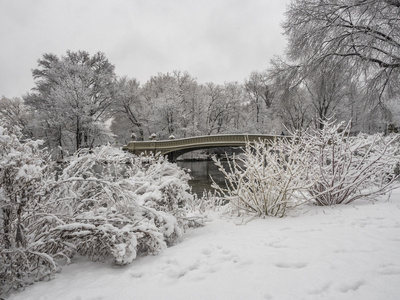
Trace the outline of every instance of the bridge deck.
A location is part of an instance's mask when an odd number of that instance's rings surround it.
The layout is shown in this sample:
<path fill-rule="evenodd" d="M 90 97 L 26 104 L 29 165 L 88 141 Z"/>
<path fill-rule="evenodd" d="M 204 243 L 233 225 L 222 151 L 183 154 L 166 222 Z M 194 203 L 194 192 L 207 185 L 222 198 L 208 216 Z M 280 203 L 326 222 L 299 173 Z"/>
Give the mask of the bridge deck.
<path fill-rule="evenodd" d="M 173 153 L 175 159 L 181 154 L 195 150 L 219 147 L 224 147 L 245 146 L 247 141 L 252 142 L 260 140 L 271 140 L 281 136 L 273 135 L 265 135 L 247 134 L 235 135 L 229 134 L 231 135 L 218 135 L 202 136 L 178 139 L 155 141 L 132 141 L 122 148 L 123 150 L 128 151 L 134 154 L 139 155 L 143 153 L 152 153 L 154 154 L 159 153 L 162 155 L 169 155 L 170 158 Z"/>

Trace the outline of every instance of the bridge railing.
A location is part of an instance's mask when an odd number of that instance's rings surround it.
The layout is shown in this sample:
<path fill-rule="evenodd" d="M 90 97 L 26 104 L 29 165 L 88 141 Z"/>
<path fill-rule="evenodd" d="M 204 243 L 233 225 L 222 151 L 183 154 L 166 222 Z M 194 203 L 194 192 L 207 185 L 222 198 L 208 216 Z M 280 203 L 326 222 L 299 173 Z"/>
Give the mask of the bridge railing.
<path fill-rule="evenodd" d="M 237 134 L 229 134 L 225 135 L 216 135 L 192 137 L 179 139 L 170 140 L 154 141 L 132 141 L 128 143 L 129 144 L 122 149 L 138 154 L 138 152 L 151 152 L 155 153 L 158 152 L 173 151 L 183 147 L 187 148 L 194 147 L 198 148 L 204 145 L 204 148 L 210 147 L 214 145 L 221 146 L 243 146 L 248 141 L 252 142 L 258 140 L 270 140 L 281 136 L 273 135 L 268 135 L 246 134 L 239 135 Z"/>

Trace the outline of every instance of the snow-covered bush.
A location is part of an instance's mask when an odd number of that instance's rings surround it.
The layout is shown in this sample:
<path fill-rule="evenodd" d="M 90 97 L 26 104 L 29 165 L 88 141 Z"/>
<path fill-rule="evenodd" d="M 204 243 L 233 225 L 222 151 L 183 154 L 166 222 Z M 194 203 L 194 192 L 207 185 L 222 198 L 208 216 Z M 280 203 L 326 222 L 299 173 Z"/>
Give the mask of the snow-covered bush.
<path fill-rule="evenodd" d="M 369 135 L 361 133 L 354 137 L 349 136 L 351 123 L 342 123 L 336 124 L 329 120 L 323 122 L 323 129 L 310 132 L 303 132 L 298 143 L 304 146 L 313 145 L 309 154 L 314 163 L 314 171 L 319 179 L 317 184 L 313 185 L 309 192 L 318 205 L 333 205 L 350 203 L 358 199 L 372 199 L 387 192 L 396 187 L 396 183 L 399 176 L 396 167 L 400 161 L 399 150 L 399 135 L 384 136 L 381 134 Z"/>
<path fill-rule="evenodd" d="M 292 208 L 299 204 L 302 200 L 302 194 L 315 185 L 316 179 L 310 171 L 312 169 L 309 159 L 307 155 L 308 147 L 298 144 L 295 138 L 290 139 L 278 137 L 271 141 L 260 141 L 253 144 L 247 143 L 243 156 L 239 158 L 233 158 L 229 163 L 229 170 L 225 170 L 220 161 L 213 159 L 219 169 L 225 176 L 226 187 L 221 186 L 214 182 L 213 186 L 218 192 L 222 194 L 223 199 L 229 201 L 228 206 L 230 212 L 234 212 L 248 214 L 255 214 L 261 216 L 273 216 L 282 217 Z"/>
<path fill-rule="evenodd" d="M 81 151 L 71 157 L 59 178 L 52 188 L 51 201 L 52 211 L 56 211 L 65 218 L 62 223 L 52 229 L 52 236 L 59 235 L 60 239 L 72 243 L 80 254 L 86 255 L 93 260 L 103 260 L 112 255 L 116 264 L 128 264 L 136 257 L 137 252 L 149 254 L 157 254 L 181 237 L 188 223 L 185 219 L 185 208 L 194 197 L 185 190 L 189 189 L 187 182 L 189 178 L 182 170 L 162 158 L 146 157 L 135 157 L 110 147 L 100 147 L 85 153 Z"/>
<path fill-rule="evenodd" d="M 25 140 L 22 144 L 20 130 L 0 123 L 0 293 L 6 289 L 13 288 L 17 289 L 32 281 L 36 278 L 43 278 L 56 270 L 56 266 L 50 256 L 38 250 L 38 245 L 32 242 L 31 229 L 31 218 L 35 207 L 41 206 L 41 191 L 44 183 L 51 179 L 49 157 L 44 151 L 40 150 L 41 141 Z"/>
<path fill-rule="evenodd" d="M 226 187 L 220 186 L 214 182 L 214 186 L 221 195 L 223 199 L 229 201 L 228 210 L 234 212 L 264 216 L 269 215 L 283 217 L 290 208 L 300 203 L 312 201 L 318 205 L 326 205 L 347 204 L 359 199 L 373 199 L 389 191 L 398 186 L 400 154 L 399 149 L 399 135 L 384 136 L 380 134 L 370 135 L 363 134 L 353 137 L 349 135 L 351 122 L 347 124 L 342 123 L 336 124 L 329 120 L 323 122 L 323 128 L 313 131 L 305 130 L 293 133 L 290 139 L 283 138 L 253 144 L 247 144 L 243 158 L 235 158 L 229 162 L 229 170 L 225 170 L 220 162 L 215 160 L 216 164 L 225 176 Z"/>
<path fill-rule="evenodd" d="M 199 196 L 195 195 L 194 194 L 195 200 L 193 204 L 192 210 L 198 212 L 207 213 L 211 211 L 215 211 L 220 210 L 223 205 L 223 201 L 224 201 L 221 197 L 217 196 L 219 195 L 217 191 L 213 190 L 214 191 L 208 190 L 204 190 L 202 194 L 202 196 L 198 197 Z"/>
<path fill-rule="evenodd" d="M 139 253 L 148 254 L 158 254 L 181 237 L 185 228 L 193 224 L 193 216 L 186 213 L 192 206 L 193 196 L 187 192 L 189 176 L 176 165 L 170 163 L 163 158 L 147 157 L 136 157 L 109 146 L 99 147 L 92 150 L 81 150 L 67 159 L 61 169 L 57 173 L 47 153 L 39 148 L 41 142 L 27 141 L 20 143 L 18 130 L 14 133 L 0 126 L 0 294 L 12 288 L 17 289 L 38 280 L 48 278 L 76 253 L 83 255 L 94 261 L 112 258 L 115 264 L 122 265 L 130 263 Z"/>

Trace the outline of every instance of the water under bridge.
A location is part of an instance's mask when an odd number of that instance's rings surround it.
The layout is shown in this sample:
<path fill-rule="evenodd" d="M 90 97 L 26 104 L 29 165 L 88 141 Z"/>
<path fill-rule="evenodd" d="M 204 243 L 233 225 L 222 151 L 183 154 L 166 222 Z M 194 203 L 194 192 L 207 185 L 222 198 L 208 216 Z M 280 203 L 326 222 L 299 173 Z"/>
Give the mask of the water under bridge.
<path fill-rule="evenodd" d="M 169 161 L 174 161 L 182 154 L 196 150 L 223 147 L 241 147 L 245 146 L 247 142 L 253 143 L 251 142 L 262 140 L 272 140 L 282 136 L 271 135 L 241 134 L 229 134 L 225 135 L 215 135 L 191 137 L 187 138 L 163 140 L 157 141 L 153 140 L 147 141 L 131 141 L 122 149 L 137 155 L 152 153 L 167 156 Z"/>

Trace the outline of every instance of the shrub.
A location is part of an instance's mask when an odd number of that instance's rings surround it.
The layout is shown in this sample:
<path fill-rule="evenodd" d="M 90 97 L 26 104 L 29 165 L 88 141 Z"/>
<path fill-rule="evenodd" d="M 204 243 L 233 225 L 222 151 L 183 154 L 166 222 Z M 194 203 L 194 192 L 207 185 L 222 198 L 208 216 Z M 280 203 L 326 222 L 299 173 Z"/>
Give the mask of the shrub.
<path fill-rule="evenodd" d="M 138 252 L 146 254 L 157 254 L 161 252 L 169 245 L 180 239 L 189 222 L 185 220 L 186 208 L 194 197 L 186 191 L 189 187 L 187 183 L 189 176 L 175 165 L 171 164 L 163 158 L 147 157 L 134 157 L 110 147 L 99 147 L 87 153 L 80 152 L 70 158 L 59 179 L 52 186 L 47 208 L 62 216 L 62 222 L 52 229 L 50 239 L 58 235 L 58 240 L 66 241 L 74 246 L 77 252 L 88 257 L 93 260 L 104 260 L 108 257 L 113 257 L 115 263 L 121 265 L 129 263 L 135 258 Z"/>
<path fill-rule="evenodd" d="M 272 141 L 262 141 L 252 144 L 247 144 L 243 158 L 234 158 L 230 161 L 228 170 L 224 169 L 220 161 L 214 161 L 225 176 L 226 187 L 221 186 L 214 182 L 213 185 L 220 194 L 223 200 L 228 201 L 227 211 L 231 213 L 246 214 L 255 214 L 261 216 L 275 216 L 282 217 L 292 208 L 302 203 L 312 201 L 318 205 L 324 206 L 351 203 L 357 199 L 370 200 L 386 193 L 398 186 L 400 157 L 399 152 L 399 135 L 383 136 L 382 134 L 349 136 L 351 122 L 335 124 L 329 120 L 322 122 L 324 128 L 312 131 L 305 130 L 292 133 L 292 138 L 277 138 Z"/>
<path fill-rule="evenodd" d="M 323 122 L 323 129 L 310 132 L 303 132 L 298 143 L 304 146 L 312 145 L 309 155 L 313 163 L 315 173 L 319 179 L 316 184 L 309 188 L 309 192 L 318 205 L 325 205 L 347 204 L 359 199 L 374 199 L 378 196 L 386 193 L 397 186 L 396 183 L 400 173 L 395 170 L 399 160 L 398 148 L 399 144 L 399 135 L 384 136 L 380 134 L 370 135 L 362 134 L 352 137 L 348 135 L 351 128 L 351 122 L 335 124 L 329 120 Z"/>
<path fill-rule="evenodd" d="M 224 200 L 228 201 L 228 209 L 230 213 L 249 214 L 255 214 L 263 217 L 268 216 L 273 216 L 282 217 L 292 208 L 298 205 L 302 202 L 302 194 L 315 185 L 316 180 L 310 171 L 312 169 L 307 155 L 308 147 L 298 144 L 296 136 L 290 139 L 277 137 L 271 141 L 260 141 L 253 144 L 247 143 L 244 153 L 243 158 L 238 158 L 234 157 L 229 163 L 229 170 L 225 170 L 220 161 L 215 159 L 214 160 L 219 169 L 226 177 L 226 187 L 221 186 L 213 181 L 213 186 L 222 196 Z"/>
<path fill-rule="evenodd" d="M 41 200 L 39 196 L 44 183 L 53 178 L 49 170 L 50 162 L 49 157 L 40 147 L 43 142 L 39 141 L 26 140 L 20 143 L 21 136 L 20 129 L 11 127 L 6 128 L 5 124 L 0 124 L 0 293 L 5 289 L 13 288 L 17 289 L 32 281 L 36 278 L 43 278 L 56 271 L 57 267 L 51 256 L 39 251 L 37 243 L 32 243 L 30 232 L 31 228 L 29 218 L 35 208 L 39 206 Z"/>
<path fill-rule="evenodd" d="M 91 150 L 82 150 L 67 159 L 62 168 L 57 174 L 48 154 L 40 148 L 40 141 L 26 141 L 21 144 L 18 130 L 12 132 L 0 125 L 0 294 L 10 289 L 17 289 L 36 281 L 51 277 L 64 262 L 68 263 L 76 252 L 92 260 L 101 261 L 112 258 L 115 264 L 122 265 L 132 262 L 138 253 L 149 254 L 158 254 L 168 246 L 179 240 L 185 229 L 193 224 L 193 216 L 187 217 L 187 212 L 192 205 L 193 196 L 187 192 L 189 176 L 178 167 L 161 158 L 149 157 L 136 157 L 108 146 L 101 147 Z"/>

